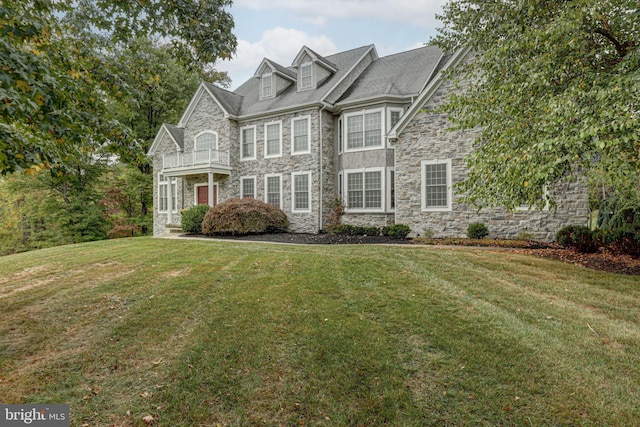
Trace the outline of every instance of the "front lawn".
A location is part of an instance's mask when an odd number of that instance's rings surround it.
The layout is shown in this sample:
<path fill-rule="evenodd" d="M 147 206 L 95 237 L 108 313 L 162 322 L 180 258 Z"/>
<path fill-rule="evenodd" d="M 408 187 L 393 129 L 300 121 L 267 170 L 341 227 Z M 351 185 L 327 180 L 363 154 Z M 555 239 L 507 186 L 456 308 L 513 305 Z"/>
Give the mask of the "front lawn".
<path fill-rule="evenodd" d="M 525 255 L 481 249 L 410 246 L 309 246 L 141 238 L 104 241 L 0 257 L 0 403 L 70 403 L 73 426 L 142 426 L 144 416 L 151 415 L 158 426 L 288 426 L 420 426 L 533 425 L 640 426 L 640 278 L 593 271 Z"/>

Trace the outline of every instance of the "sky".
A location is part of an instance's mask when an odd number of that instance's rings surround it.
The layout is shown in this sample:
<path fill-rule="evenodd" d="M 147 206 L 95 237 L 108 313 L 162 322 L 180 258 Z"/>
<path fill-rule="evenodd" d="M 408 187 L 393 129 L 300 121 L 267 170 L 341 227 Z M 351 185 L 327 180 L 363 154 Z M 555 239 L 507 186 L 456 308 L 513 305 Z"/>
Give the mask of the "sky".
<path fill-rule="evenodd" d="M 232 60 L 217 62 L 215 68 L 219 71 L 227 71 L 232 80 L 231 89 L 235 89 L 252 76 L 264 57 L 284 66 L 290 66 L 303 44 L 324 56 L 370 44 L 374 44 L 380 57 L 420 47 L 436 34 L 436 29 L 442 25 L 436 18 L 447 0 L 234 0 L 230 10 L 235 22 L 234 33 L 238 42 L 236 53 Z"/>

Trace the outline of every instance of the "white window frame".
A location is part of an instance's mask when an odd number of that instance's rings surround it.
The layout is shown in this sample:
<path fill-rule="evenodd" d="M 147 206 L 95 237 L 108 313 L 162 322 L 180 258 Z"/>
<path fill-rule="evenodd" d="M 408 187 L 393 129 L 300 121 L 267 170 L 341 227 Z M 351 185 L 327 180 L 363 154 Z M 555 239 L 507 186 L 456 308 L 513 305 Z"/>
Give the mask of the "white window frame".
<path fill-rule="evenodd" d="M 260 89 L 261 99 L 269 99 L 275 97 L 275 77 L 271 72 L 262 74 L 261 81 Z M 264 85 L 268 80 L 271 85 Z M 266 92 L 268 88 L 268 93 Z"/>
<path fill-rule="evenodd" d="M 240 198 L 251 197 L 255 199 L 257 196 L 257 180 L 255 175 L 253 176 L 241 176 L 240 179 Z M 253 193 L 252 195 L 248 194 L 245 194 L 244 189 L 244 181 L 247 180 L 252 180 L 253 182 Z"/>
<path fill-rule="evenodd" d="M 392 112 L 398 112 L 400 113 L 398 121 L 401 119 L 404 112 L 404 109 L 400 107 L 389 107 L 387 110 L 387 129 L 391 130 L 392 129 L 394 125 L 392 124 L 391 119 Z"/>
<path fill-rule="evenodd" d="M 178 213 L 177 204 L 178 199 L 177 194 L 177 178 L 173 177 L 167 177 L 162 174 L 158 174 L 158 213 L 168 213 L 168 206 L 169 188 L 171 188 L 173 194 L 171 194 L 173 204 L 172 207 L 172 213 Z M 163 208 L 162 198 L 162 187 L 165 187 L 166 201 Z"/>
<path fill-rule="evenodd" d="M 421 205 L 422 211 L 429 212 L 441 212 L 452 211 L 453 201 L 452 165 L 451 159 L 432 159 L 430 160 L 425 160 L 421 161 Z M 426 189 L 426 165 L 438 165 L 441 164 L 446 164 L 446 175 L 447 197 L 447 206 L 426 206 L 426 199 L 425 195 Z"/>
<path fill-rule="evenodd" d="M 194 184 L 194 197 L 193 202 L 195 207 L 196 206 L 198 201 L 198 188 L 201 187 L 208 187 L 208 183 L 196 183 L 198 184 Z M 213 182 L 213 187 L 215 188 L 214 195 L 214 202 L 212 206 L 218 205 L 217 204 L 218 200 L 218 183 Z"/>
<path fill-rule="evenodd" d="M 311 118 L 310 114 L 305 116 L 302 116 L 291 119 L 291 151 L 292 155 L 307 154 L 311 153 Z M 302 121 L 307 120 L 307 146 L 306 150 L 296 151 L 295 148 L 295 140 L 296 136 L 295 131 L 295 122 Z"/>
<path fill-rule="evenodd" d="M 353 169 L 343 170 L 344 175 L 343 182 L 344 182 L 343 195 L 345 206 L 345 212 L 357 213 L 362 212 L 385 212 L 386 208 L 386 177 L 385 168 L 373 168 Z M 380 207 L 365 207 L 367 189 L 365 175 L 370 172 L 378 172 L 380 175 L 380 186 L 381 184 L 380 193 Z M 363 207 L 358 207 L 354 208 L 349 206 L 349 187 L 348 183 L 350 174 L 362 174 L 363 184 L 362 194 L 363 198 Z"/>
<path fill-rule="evenodd" d="M 307 213 L 311 212 L 312 208 L 312 186 L 313 184 L 312 179 L 312 175 L 311 171 L 306 171 L 302 172 L 291 172 L 291 212 L 298 213 Z M 295 196 L 296 192 L 295 183 L 295 177 L 303 175 L 308 176 L 308 192 L 307 190 L 308 198 L 308 207 L 303 209 L 296 208 L 296 201 Z"/>
<path fill-rule="evenodd" d="M 268 184 L 269 178 L 275 178 L 275 177 L 279 178 L 279 200 L 280 202 L 278 206 L 281 209 L 283 209 L 283 183 L 282 174 L 266 174 L 264 177 L 264 185 L 265 189 L 264 194 L 264 199 L 265 203 L 269 203 L 268 198 L 269 194 L 268 189 Z"/>
<path fill-rule="evenodd" d="M 515 208 L 514 207 L 514 212 L 539 212 L 540 210 L 535 206 L 531 207 L 531 208 L 527 205 L 520 205 Z M 549 194 L 548 187 L 545 186 L 543 190 L 543 198 L 544 196 L 546 202 L 544 207 L 543 207 L 542 211 L 549 211 L 550 204 L 549 203 L 550 196 Z"/>
<path fill-rule="evenodd" d="M 343 117 L 343 127 L 342 131 L 343 135 L 342 142 L 344 152 L 352 152 L 374 150 L 384 149 L 385 147 L 386 122 L 385 118 L 386 116 L 383 108 L 378 108 L 374 109 L 366 109 L 355 112 L 345 113 Z M 373 146 L 366 146 L 366 129 L 365 116 L 369 114 L 374 114 L 377 113 L 380 115 L 380 144 Z M 362 128 L 363 139 L 362 143 L 362 147 L 358 147 L 350 148 L 348 139 L 349 129 L 349 118 L 354 117 L 355 116 L 362 116 L 363 125 Z"/>
<path fill-rule="evenodd" d="M 395 181 L 395 167 L 388 167 L 386 172 L 387 202 L 387 212 L 395 212 L 395 207 L 396 205 L 395 200 L 395 196 L 392 192 L 393 189 L 395 194 L 395 188 L 396 190 Z"/>
<path fill-rule="evenodd" d="M 299 90 L 306 90 L 313 89 L 314 83 L 313 62 L 305 62 L 300 65 L 299 70 Z M 303 76 L 303 69 L 309 68 L 309 76 Z M 304 82 L 307 77 L 309 80 L 309 84 L 305 86 Z"/>
<path fill-rule="evenodd" d="M 240 128 L 240 159 L 243 161 L 252 160 L 256 160 L 257 145 L 256 136 L 256 127 L 254 124 L 249 126 L 245 126 Z M 253 156 L 244 156 L 244 130 L 253 130 Z"/>
<path fill-rule="evenodd" d="M 268 122 L 264 124 L 264 132 L 263 136 L 264 142 L 264 158 L 275 158 L 282 157 L 282 136 L 283 132 L 282 125 L 282 120 L 274 121 Z M 278 125 L 279 132 L 278 133 L 278 149 L 279 149 L 277 154 L 268 154 L 268 142 L 267 127 L 277 125 Z"/>
<path fill-rule="evenodd" d="M 202 151 L 207 149 L 202 149 L 197 147 L 198 139 L 202 136 L 208 134 L 212 134 L 215 138 L 215 142 L 213 147 L 208 147 L 216 152 L 218 149 L 218 133 L 214 131 L 209 130 L 205 130 L 197 134 L 194 138 L 194 151 Z"/>

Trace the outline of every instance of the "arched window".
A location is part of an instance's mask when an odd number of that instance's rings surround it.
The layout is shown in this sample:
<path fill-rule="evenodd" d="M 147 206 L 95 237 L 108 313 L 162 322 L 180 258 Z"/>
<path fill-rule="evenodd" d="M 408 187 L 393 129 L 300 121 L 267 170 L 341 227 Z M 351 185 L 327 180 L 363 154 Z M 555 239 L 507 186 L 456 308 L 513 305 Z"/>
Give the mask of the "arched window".
<path fill-rule="evenodd" d="M 210 131 L 206 131 L 197 135 L 195 139 L 195 143 L 194 150 L 197 151 L 208 150 L 210 149 L 217 150 L 217 133 Z"/>

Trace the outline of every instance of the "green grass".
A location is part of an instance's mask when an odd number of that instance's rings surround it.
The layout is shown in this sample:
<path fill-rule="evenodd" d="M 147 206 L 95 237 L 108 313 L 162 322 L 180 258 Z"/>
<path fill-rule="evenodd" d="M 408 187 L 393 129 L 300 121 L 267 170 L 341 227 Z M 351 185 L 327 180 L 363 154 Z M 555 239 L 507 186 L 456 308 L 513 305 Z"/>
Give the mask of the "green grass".
<path fill-rule="evenodd" d="M 160 426 L 378 426 L 499 426 L 640 426 L 640 279 L 592 271 L 548 260 L 482 249 L 405 246 L 303 246 L 140 238 L 116 240 L 47 249 L 0 257 L 0 403 L 69 403 L 73 426 L 141 426 L 143 416 L 150 414 Z"/>

